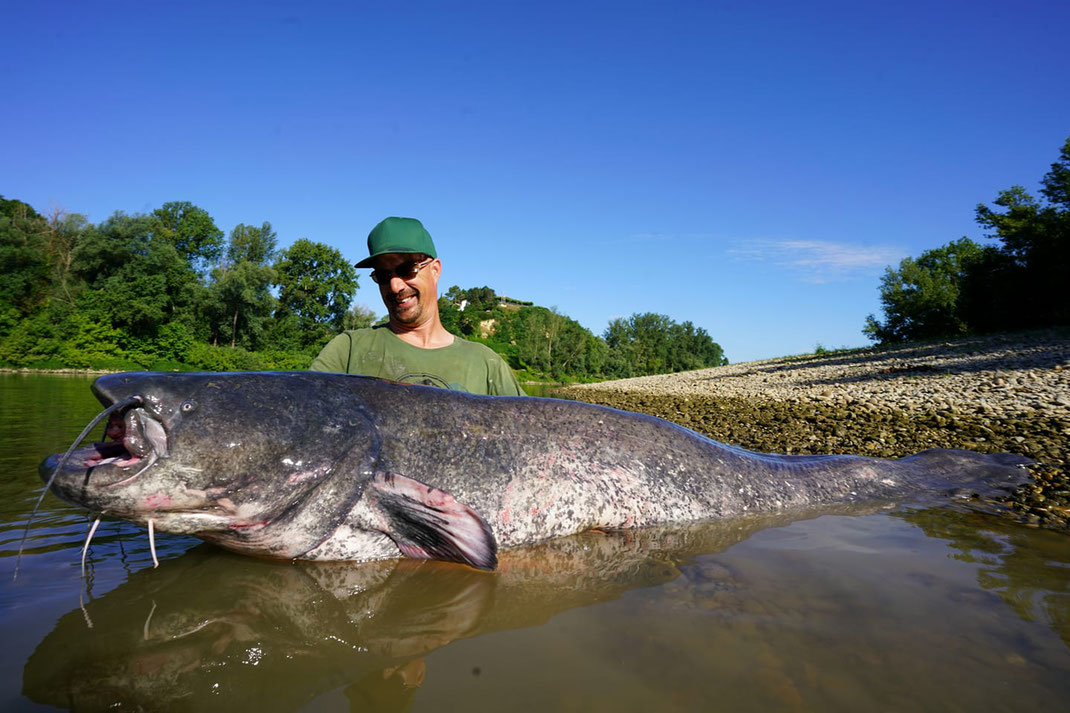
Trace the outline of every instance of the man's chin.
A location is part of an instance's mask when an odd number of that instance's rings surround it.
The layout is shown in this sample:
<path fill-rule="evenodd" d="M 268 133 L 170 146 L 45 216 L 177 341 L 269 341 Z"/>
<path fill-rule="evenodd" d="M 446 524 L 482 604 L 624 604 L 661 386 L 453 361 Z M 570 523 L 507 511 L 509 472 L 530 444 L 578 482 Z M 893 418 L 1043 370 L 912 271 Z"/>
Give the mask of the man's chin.
<path fill-rule="evenodd" d="M 390 322 L 400 326 L 407 327 L 413 326 L 419 322 L 420 311 L 417 307 L 400 312 L 394 311 L 390 311 Z"/>

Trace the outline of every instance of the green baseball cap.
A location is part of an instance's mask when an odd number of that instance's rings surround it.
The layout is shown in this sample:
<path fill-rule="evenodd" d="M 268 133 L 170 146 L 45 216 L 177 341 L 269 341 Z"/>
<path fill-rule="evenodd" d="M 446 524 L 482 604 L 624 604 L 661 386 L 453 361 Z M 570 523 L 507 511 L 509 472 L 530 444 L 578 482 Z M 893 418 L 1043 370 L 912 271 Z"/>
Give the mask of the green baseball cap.
<path fill-rule="evenodd" d="M 370 255 L 354 265 L 358 268 L 371 267 L 375 259 L 380 255 L 392 253 L 421 253 L 437 259 L 437 254 L 430 235 L 418 219 L 401 217 L 388 217 L 375 226 L 369 234 L 367 242 Z"/>

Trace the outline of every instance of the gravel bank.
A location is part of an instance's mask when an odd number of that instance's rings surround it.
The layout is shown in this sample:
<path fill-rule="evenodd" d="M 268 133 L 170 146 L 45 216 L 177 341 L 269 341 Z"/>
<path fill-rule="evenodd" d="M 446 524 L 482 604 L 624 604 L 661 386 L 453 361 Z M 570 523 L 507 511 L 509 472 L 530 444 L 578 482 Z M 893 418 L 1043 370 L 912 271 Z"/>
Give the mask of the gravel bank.
<path fill-rule="evenodd" d="M 884 457 L 899 457 L 931 447 L 965 448 L 982 452 L 1008 451 L 1029 456 L 1040 463 L 1033 492 L 1018 505 L 1024 519 L 1058 527 L 1066 526 L 1070 502 L 1070 479 L 1066 478 L 1070 447 L 1070 329 L 772 359 L 690 372 L 572 386 L 560 391 L 561 396 L 664 417 L 717 440 L 761 451 L 787 453 L 854 453 Z"/>

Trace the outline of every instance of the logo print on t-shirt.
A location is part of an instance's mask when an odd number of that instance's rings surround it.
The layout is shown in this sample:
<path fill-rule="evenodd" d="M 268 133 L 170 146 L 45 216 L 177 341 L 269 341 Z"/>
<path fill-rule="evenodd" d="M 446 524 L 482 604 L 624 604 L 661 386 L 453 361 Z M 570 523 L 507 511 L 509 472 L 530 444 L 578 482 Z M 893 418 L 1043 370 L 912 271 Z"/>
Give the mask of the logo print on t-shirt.
<path fill-rule="evenodd" d="M 450 384 L 440 377 L 431 374 L 423 373 L 406 373 L 395 380 L 402 383 L 430 386 L 461 391 L 466 391 L 458 384 Z"/>

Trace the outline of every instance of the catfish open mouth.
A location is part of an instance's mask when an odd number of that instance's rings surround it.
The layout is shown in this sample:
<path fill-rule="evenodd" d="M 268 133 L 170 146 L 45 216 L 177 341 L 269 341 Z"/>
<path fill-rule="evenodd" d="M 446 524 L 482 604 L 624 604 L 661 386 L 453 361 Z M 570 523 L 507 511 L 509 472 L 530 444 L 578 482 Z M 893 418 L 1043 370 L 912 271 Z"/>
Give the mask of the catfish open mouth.
<path fill-rule="evenodd" d="M 77 467 L 92 468 L 102 465 L 113 464 L 119 467 L 126 467 L 140 462 L 141 458 L 132 455 L 120 440 L 114 440 L 103 442 L 97 442 L 88 447 L 77 450 L 67 462 Z"/>
<path fill-rule="evenodd" d="M 103 483 L 109 486 L 128 482 L 142 473 L 168 452 L 168 437 L 163 425 L 144 408 L 144 400 L 139 396 L 133 396 L 110 405 L 106 404 L 107 398 L 98 394 L 106 407 L 85 429 L 68 451 L 62 456 L 57 454 L 50 457 L 41 465 L 42 477 L 48 472 L 54 475 L 63 470 L 96 471 L 98 483 L 101 478 L 108 480 L 103 472 L 111 472 L 113 478 L 119 478 L 119 482 Z M 104 440 L 79 449 L 78 446 L 95 426 L 108 416 Z M 136 468 L 132 476 L 129 471 Z"/>
<path fill-rule="evenodd" d="M 15 575 L 16 579 L 23 548 L 33 520 L 46 494 L 50 490 L 60 473 L 66 469 L 85 473 L 86 477 L 103 466 L 115 466 L 115 470 L 104 468 L 105 472 L 111 471 L 123 479 L 104 485 L 110 487 L 130 482 L 154 464 L 160 456 L 167 453 L 167 435 L 163 425 L 149 414 L 144 407 L 145 399 L 137 394 L 108 405 L 106 395 L 96 392 L 105 407 L 83 430 L 64 454 L 50 456 L 41 465 L 39 471 L 46 483 L 26 523 L 16 560 Z M 104 441 L 80 450 L 78 446 L 106 416 L 109 420 Z M 98 516 L 83 549 L 83 568 L 88 543 L 100 520 Z M 151 520 L 149 528 L 154 560 L 155 553 Z M 140 465 L 133 475 L 126 477 L 126 471 Z"/>
<path fill-rule="evenodd" d="M 108 440 L 92 444 L 83 465 L 88 468 L 111 465 L 121 469 L 125 469 L 137 466 L 147 460 L 150 466 L 160 456 L 166 455 L 168 446 L 166 432 L 161 423 L 149 415 L 145 409 L 137 406 L 132 406 L 122 411 L 113 412 L 110 416 L 105 435 Z"/>

